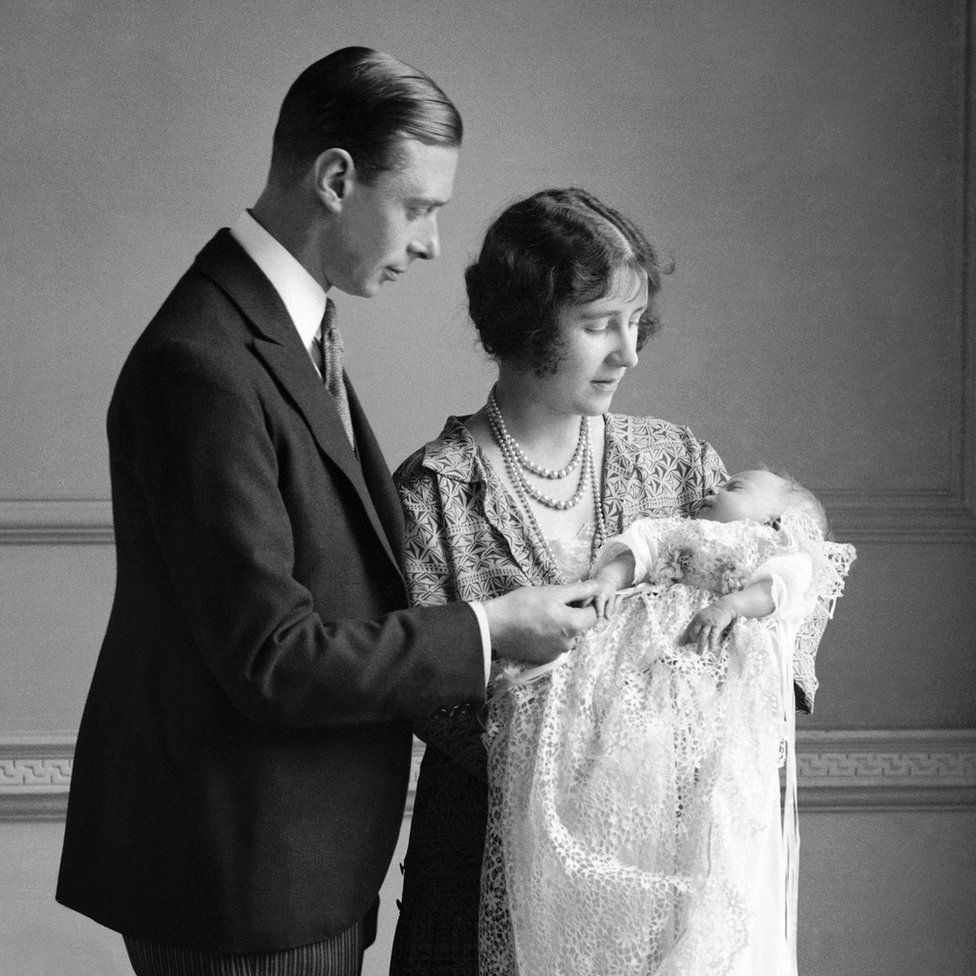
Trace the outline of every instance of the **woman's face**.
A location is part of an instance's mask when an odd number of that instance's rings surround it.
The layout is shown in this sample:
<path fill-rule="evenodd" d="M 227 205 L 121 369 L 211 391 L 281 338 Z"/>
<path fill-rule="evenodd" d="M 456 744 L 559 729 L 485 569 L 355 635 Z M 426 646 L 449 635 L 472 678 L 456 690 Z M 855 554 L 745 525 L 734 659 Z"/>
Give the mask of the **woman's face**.
<path fill-rule="evenodd" d="M 555 371 L 541 377 L 527 370 L 523 382 L 532 386 L 531 398 L 544 404 L 556 413 L 596 416 L 609 410 L 613 396 L 626 371 L 638 363 L 636 348 L 639 321 L 648 304 L 648 287 L 645 273 L 625 268 L 617 271 L 607 295 L 590 303 L 568 306 L 559 314 L 560 359 Z"/>

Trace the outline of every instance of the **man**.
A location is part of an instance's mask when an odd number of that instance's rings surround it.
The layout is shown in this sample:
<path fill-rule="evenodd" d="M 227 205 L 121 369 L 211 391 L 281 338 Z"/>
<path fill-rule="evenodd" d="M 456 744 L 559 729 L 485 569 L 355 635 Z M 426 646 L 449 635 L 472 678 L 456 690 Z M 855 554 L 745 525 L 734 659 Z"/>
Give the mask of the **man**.
<path fill-rule="evenodd" d="M 593 610 L 568 606 L 593 594 L 591 585 L 526 589 L 487 603 L 408 610 L 400 568 L 401 515 L 391 478 L 355 393 L 336 372 L 330 345 L 331 289 L 369 298 L 414 261 L 438 256 L 437 213 L 451 196 L 462 126 L 454 106 L 428 77 L 384 54 L 351 47 L 334 53 L 303 71 L 281 105 L 267 186 L 253 209 L 208 243 L 135 345 L 121 373 L 109 410 L 108 427 L 118 567 L 115 600 L 78 736 L 57 898 L 124 935 L 136 974 L 300 973 L 307 976 L 358 973 L 375 925 L 377 894 L 398 837 L 410 762 L 412 719 L 483 700 L 489 652 L 544 663 L 596 620 Z"/>

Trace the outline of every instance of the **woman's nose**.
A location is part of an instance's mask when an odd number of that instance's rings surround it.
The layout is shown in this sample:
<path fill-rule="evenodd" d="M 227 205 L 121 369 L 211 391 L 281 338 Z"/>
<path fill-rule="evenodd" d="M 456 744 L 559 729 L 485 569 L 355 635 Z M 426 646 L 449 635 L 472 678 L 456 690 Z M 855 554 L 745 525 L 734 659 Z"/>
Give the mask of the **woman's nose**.
<path fill-rule="evenodd" d="M 626 368 L 631 368 L 637 365 L 639 359 L 636 348 L 637 338 L 636 329 L 627 329 L 622 336 L 618 347 L 615 353 L 615 357 L 618 364 Z"/>

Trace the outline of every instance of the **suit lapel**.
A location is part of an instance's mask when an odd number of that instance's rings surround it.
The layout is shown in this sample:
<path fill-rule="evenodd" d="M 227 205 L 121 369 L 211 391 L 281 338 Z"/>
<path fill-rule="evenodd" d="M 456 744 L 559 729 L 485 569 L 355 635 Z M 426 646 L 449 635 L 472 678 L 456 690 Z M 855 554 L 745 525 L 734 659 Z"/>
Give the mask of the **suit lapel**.
<path fill-rule="evenodd" d="M 347 378 L 347 387 L 358 453 L 365 482 L 385 531 L 396 553 L 403 553 L 404 529 L 402 506 L 386 461 L 364 412 L 354 388 Z"/>
<path fill-rule="evenodd" d="M 231 298 L 251 325 L 254 333 L 253 348 L 284 394 L 292 400 L 304 418 L 319 447 L 342 472 L 354 488 L 369 520 L 395 568 L 400 572 L 399 548 L 401 537 L 398 520 L 390 510 L 389 493 L 395 494 L 387 467 L 357 398 L 349 397 L 362 465 L 353 451 L 334 403 L 324 387 L 279 296 L 263 274 L 226 230 L 221 230 L 196 258 L 198 267 Z"/>

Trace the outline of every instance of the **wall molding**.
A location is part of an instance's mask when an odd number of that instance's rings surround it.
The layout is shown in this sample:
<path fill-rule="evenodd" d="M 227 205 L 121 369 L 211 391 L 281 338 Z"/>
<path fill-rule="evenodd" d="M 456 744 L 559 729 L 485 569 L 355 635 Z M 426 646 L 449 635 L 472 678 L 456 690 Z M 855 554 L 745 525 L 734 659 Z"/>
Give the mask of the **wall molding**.
<path fill-rule="evenodd" d="M 963 495 L 948 491 L 923 490 L 894 493 L 869 493 L 833 490 L 820 492 L 836 536 L 850 543 L 923 544 L 976 543 L 976 514 Z M 0 500 L 0 545 L 105 545 L 114 543 L 110 500 L 25 500 Z"/>
<path fill-rule="evenodd" d="M 0 500 L 0 545 L 85 545 L 114 543 L 111 504 L 110 500 L 40 500 L 17 499 L 13 500 Z"/>
<path fill-rule="evenodd" d="M 870 493 L 833 490 L 818 493 L 829 515 L 832 530 L 838 539 L 852 543 L 913 544 L 929 544 L 976 543 L 976 512 L 966 498 L 966 492 L 957 493 L 946 491 L 909 491 L 898 493 Z"/>
<path fill-rule="evenodd" d="M 798 731 L 797 758 L 801 812 L 859 812 L 921 809 L 946 810 L 976 807 L 976 729 L 948 729 Z M 56 732 L 45 734 L 0 736 L 0 820 L 62 820 L 65 814 L 75 736 L 71 733 Z M 405 816 L 411 816 L 423 744 L 415 740 Z"/>

